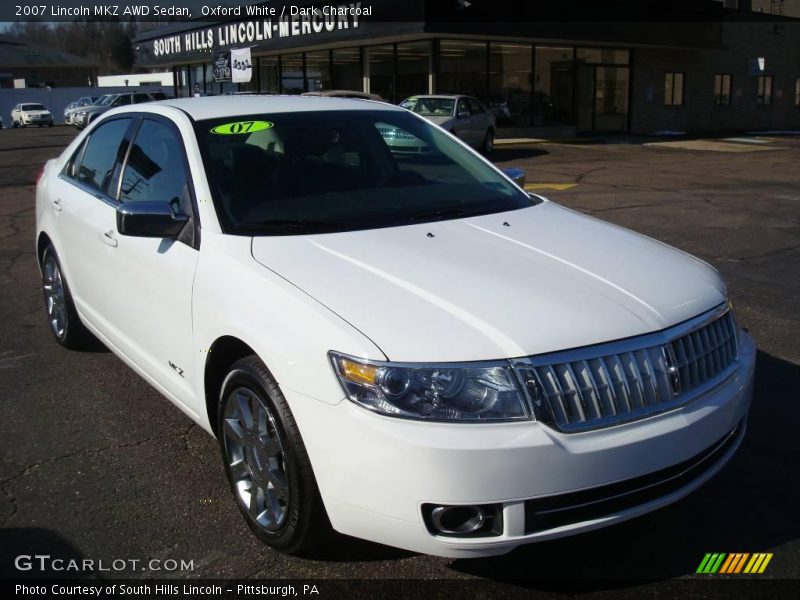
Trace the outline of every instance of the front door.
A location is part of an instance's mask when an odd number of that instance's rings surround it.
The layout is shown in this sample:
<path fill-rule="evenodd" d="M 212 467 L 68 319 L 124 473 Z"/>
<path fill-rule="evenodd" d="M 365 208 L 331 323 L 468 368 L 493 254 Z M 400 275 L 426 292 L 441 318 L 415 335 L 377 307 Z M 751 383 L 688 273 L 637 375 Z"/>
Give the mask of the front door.
<path fill-rule="evenodd" d="M 116 285 L 108 292 L 115 311 L 111 320 L 119 327 L 125 352 L 184 404 L 191 401 L 196 357 L 194 353 L 191 303 L 193 282 L 199 253 L 194 242 L 195 221 L 190 183 L 183 141 L 177 128 L 168 120 L 154 116 L 143 116 L 122 171 L 119 189 L 120 205 L 131 202 L 167 202 L 177 211 L 192 217 L 181 235 L 176 239 L 116 235 L 118 245 L 114 249 L 115 265 L 118 275 Z"/>

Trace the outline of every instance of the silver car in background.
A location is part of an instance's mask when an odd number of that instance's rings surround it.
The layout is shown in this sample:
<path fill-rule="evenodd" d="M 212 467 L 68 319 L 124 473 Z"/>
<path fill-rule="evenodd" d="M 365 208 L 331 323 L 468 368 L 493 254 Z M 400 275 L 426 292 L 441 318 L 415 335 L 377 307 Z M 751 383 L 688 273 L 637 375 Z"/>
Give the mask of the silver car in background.
<path fill-rule="evenodd" d="M 480 101 L 473 97 L 464 95 L 440 95 L 418 95 L 410 97 L 400 103 L 400 106 L 418 114 L 430 121 L 442 127 L 469 145 L 480 150 L 485 154 L 493 152 L 496 127 L 495 117 Z"/>
<path fill-rule="evenodd" d="M 102 96 L 84 96 L 75 101 L 68 104 L 64 111 L 64 124 L 73 124 L 75 114 L 79 109 L 93 105 Z"/>

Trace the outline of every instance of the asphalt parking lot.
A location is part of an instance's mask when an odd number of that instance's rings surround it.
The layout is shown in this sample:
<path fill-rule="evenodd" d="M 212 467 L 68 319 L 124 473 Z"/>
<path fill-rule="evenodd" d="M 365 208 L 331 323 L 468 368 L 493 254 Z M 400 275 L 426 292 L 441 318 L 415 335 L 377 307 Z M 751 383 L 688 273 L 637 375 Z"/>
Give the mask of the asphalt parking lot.
<path fill-rule="evenodd" d="M 230 497 L 215 442 L 109 352 L 76 353 L 57 347 L 47 327 L 34 254 L 34 176 L 46 159 L 57 155 L 76 133 L 71 128 L 0 130 L 0 397 L 4 413 L 0 423 L 0 577 L 18 576 L 11 557 L 25 553 L 110 560 L 124 558 L 193 560 L 194 569 L 174 576 L 229 578 L 481 578 L 505 587 L 553 592 L 612 590 L 634 594 L 641 584 L 661 593 L 676 589 L 676 579 L 692 577 L 705 552 L 774 552 L 774 558 L 762 578 L 800 579 L 800 477 L 800 210 L 800 137 L 769 137 L 661 143 L 543 143 L 498 147 L 494 158 L 503 166 L 525 167 L 530 189 L 572 208 L 633 229 L 695 254 L 719 268 L 727 281 L 740 323 L 751 331 L 759 347 L 755 398 L 744 445 L 723 472 L 693 495 L 668 508 L 609 529 L 521 548 L 502 558 L 460 561 L 419 555 L 346 538 L 315 560 L 290 558 L 265 548 L 251 535 Z M 142 575 L 128 570 L 101 576 Z"/>

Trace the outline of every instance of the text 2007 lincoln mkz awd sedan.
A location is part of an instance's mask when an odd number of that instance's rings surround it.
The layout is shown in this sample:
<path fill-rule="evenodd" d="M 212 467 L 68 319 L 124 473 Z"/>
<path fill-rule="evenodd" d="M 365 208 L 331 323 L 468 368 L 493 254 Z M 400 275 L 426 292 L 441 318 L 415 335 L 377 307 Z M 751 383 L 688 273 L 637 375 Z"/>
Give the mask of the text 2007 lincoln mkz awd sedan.
<path fill-rule="evenodd" d="M 361 100 L 324 98 L 228 97 L 175 100 L 109 111 L 45 166 L 37 185 L 37 248 L 49 321 L 57 342 L 76 349 L 95 336 L 196 422 L 217 437 L 232 492 L 247 523 L 264 543 L 287 552 L 304 552 L 334 531 L 442 557 L 473 557 L 504 553 L 519 545 L 610 525 L 671 503 L 700 486 L 729 460 L 743 438 L 752 388 L 755 344 L 736 324 L 722 280 L 708 264 L 657 242 L 529 194 L 453 136 L 402 108 Z M 392 139 L 413 139 L 427 151 L 411 154 L 392 145 Z"/>

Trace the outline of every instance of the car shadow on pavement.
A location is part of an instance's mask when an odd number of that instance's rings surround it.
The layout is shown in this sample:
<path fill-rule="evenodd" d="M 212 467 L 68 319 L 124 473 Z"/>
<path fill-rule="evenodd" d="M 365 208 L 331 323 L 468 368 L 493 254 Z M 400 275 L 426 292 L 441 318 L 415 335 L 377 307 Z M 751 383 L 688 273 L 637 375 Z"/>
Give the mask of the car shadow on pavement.
<path fill-rule="evenodd" d="M 29 579 L 38 580 L 52 578 L 61 579 L 84 578 L 88 575 L 79 569 L 67 568 L 69 561 L 74 560 L 78 566 L 84 557 L 69 541 L 59 534 L 49 529 L 33 527 L 11 528 L 0 529 L 0 579 Z M 48 559 L 63 559 L 57 571 L 51 568 L 41 569 L 41 560 L 35 556 L 48 556 Z"/>
<path fill-rule="evenodd" d="M 757 358 L 755 387 L 745 440 L 732 460 L 718 475 L 694 493 L 669 507 L 615 526 L 568 538 L 522 546 L 508 555 L 480 560 L 455 560 L 449 566 L 455 571 L 528 588 L 568 593 L 623 588 L 644 583 L 694 574 L 705 554 L 709 552 L 764 552 L 800 538 L 800 520 L 796 517 L 800 502 L 800 479 L 796 475 L 800 460 L 800 366 L 759 351 Z M 771 577 L 798 578 L 798 566 L 787 553 L 783 561 L 778 549 L 769 567 Z"/>
<path fill-rule="evenodd" d="M 335 533 L 332 538 L 325 545 L 306 555 L 304 557 L 310 560 L 329 562 L 368 562 L 398 560 L 418 555 L 409 551 Z"/>
<path fill-rule="evenodd" d="M 540 156 L 549 154 L 548 151 L 542 148 L 520 147 L 505 147 L 496 145 L 490 157 L 492 162 L 497 163 L 534 158 Z"/>

